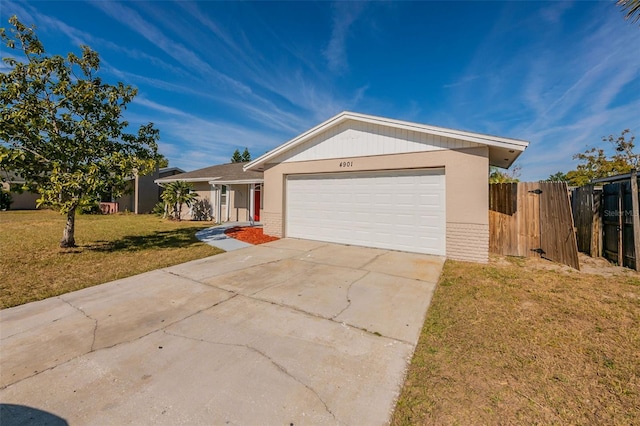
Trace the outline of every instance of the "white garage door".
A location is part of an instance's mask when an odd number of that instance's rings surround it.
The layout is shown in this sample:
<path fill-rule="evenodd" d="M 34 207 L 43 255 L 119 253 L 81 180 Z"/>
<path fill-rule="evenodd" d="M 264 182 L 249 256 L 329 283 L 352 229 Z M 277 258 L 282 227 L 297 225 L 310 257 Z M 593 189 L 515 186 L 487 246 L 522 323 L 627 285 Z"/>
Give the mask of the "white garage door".
<path fill-rule="evenodd" d="M 445 255 L 445 188 L 444 169 L 431 170 L 413 170 L 305 175 L 291 175 L 287 178 L 285 235 L 291 237 L 439 255 Z"/>

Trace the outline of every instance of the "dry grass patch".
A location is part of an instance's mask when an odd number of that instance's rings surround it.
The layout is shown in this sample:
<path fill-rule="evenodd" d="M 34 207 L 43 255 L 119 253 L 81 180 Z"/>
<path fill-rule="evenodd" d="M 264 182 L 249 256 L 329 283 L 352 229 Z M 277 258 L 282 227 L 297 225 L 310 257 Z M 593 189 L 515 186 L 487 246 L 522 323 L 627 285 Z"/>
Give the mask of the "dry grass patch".
<path fill-rule="evenodd" d="M 497 258 L 487 265 L 447 261 L 436 291 L 393 418 L 393 424 L 640 424 L 640 275 L 633 273 L 616 273 L 609 276 L 589 274 L 558 268 L 551 270 L 540 267 L 540 261 L 511 258 Z"/>
<path fill-rule="evenodd" d="M 211 225 L 200 222 L 172 222 L 150 215 L 78 215 L 76 221 L 76 242 L 79 247 L 72 249 L 59 249 L 58 244 L 61 238 L 65 219 L 62 215 L 51 211 L 9 211 L 0 213 L 0 309 L 42 299 L 151 270 L 217 254 L 222 251 L 197 241 L 195 232 Z"/>

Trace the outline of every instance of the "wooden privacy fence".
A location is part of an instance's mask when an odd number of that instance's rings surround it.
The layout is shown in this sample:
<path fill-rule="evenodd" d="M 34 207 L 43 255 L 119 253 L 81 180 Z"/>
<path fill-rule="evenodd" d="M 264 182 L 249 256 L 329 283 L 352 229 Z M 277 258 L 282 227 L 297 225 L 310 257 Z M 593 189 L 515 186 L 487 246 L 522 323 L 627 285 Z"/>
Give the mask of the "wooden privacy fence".
<path fill-rule="evenodd" d="M 568 265 L 579 270 L 577 244 L 567 187 L 565 182 L 528 182 L 522 183 L 490 184 L 490 210 L 489 214 L 490 252 L 505 255 L 531 257 L 540 257 Z"/>
<path fill-rule="evenodd" d="M 592 257 L 599 257 L 603 254 L 601 250 L 602 244 L 602 225 L 601 206 L 602 188 L 594 185 L 586 185 L 572 190 L 571 195 L 571 203 L 574 222 L 576 228 L 577 246 L 579 251 L 588 254 Z"/>
<path fill-rule="evenodd" d="M 601 187 L 590 185 L 574 189 L 572 193 L 572 203 L 574 219 L 577 230 L 577 242 L 579 250 L 595 257 L 602 256 L 620 265 L 640 270 L 640 264 L 636 260 L 640 251 L 640 211 L 637 174 L 632 173 L 630 178 L 622 178 L 618 181 L 609 183 L 603 183 Z"/>

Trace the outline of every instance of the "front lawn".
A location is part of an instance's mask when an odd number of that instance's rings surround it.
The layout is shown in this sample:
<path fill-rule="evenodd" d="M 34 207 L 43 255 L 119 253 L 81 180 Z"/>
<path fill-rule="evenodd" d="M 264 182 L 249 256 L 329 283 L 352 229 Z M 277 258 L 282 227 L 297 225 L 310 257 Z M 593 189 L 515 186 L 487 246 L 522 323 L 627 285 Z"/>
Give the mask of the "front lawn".
<path fill-rule="evenodd" d="M 173 222 L 150 215 L 78 215 L 76 221 L 76 242 L 79 247 L 72 249 L 59 249 L 58 245 L 61 238 L 65 220 L 64 216 L 52 211 L 14 211 L 0 212 L 0 309 L 42 299 L 144 272 L 220 253 L 221 251 L 198 241 L 194 232 L 212 225 L 204 222 Z"/>
<path fill-rule="evenodd" d="M 488 265 L 447 261 L 436 291 L 393 418 L 393 425 L 426 424 L 640 424 L 640 275 L 633 273 L 586 274 L 560 267 L 549 269 L 550 262 L 510 258 L 496 258 Z"/>

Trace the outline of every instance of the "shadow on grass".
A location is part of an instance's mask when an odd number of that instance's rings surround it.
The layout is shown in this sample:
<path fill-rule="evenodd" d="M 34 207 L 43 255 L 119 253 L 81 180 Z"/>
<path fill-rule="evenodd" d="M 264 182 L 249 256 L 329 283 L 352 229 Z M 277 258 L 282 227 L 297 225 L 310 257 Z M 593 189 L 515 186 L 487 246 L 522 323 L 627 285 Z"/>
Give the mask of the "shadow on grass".
<path fill-rule="evenodd" d="M 194 234 L 202 228 L 185 228 L 166 231 L 157 231 L 149 235 L 133 236 L 127 236 L 111 242 L 105 241 L 97 241 L 96 243 L 83 246 L 83 249 L 100 252 L 135 251 L 153 249 L 176 248 L 182 248 L 191 246 L 200 242 Z"/>

